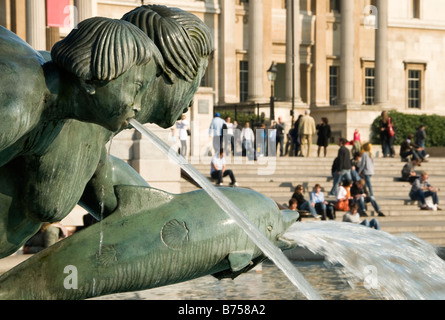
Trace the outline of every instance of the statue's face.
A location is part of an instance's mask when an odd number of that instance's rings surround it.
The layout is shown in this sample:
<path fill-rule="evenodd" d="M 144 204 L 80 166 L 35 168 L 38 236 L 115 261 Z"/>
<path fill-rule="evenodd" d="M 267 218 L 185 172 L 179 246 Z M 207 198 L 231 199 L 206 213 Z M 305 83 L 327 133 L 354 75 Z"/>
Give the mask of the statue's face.
<path fill-rule="evenodd" d="M 92 87 L 94 91 L 92 96 L 95 102 L 94 107 L 89 107 L 85 112 L 86 121 L 90 121 L 103 126 L 111 131 L 117 131 L 128 126 L 128 120 L 134 117 L 140 109 L 147 91 L 151 88 L 150 84 L 154 81 L 155 76 L 149 77 L 146 76 L 153 67 L 152 63 L 142 66 L 134 66 L 116 79 L 108 82 L 94 82 Z"/>
<path fill-rule="evenodd" d="M 142 109 L 135 117 L 140 123 L 155 123 L 164 128 L 168 128 L 174 125 L 176 121 L 180 119 L 183 113 L 187 112 L 188 107 L 189 107 L 198 88 L 201 80 L 206 70 L 208 63 L 208 58 L 203 59 L 197 76 L 193 82 L 188 82 L 179 78 L 175 78 L 173 84 L 168 83 L 165 78 L 159 76 L 153 86 L 153 90 L 150 90 L 144 93 L 145 97 L 143 98 Z"/>
<path fill-rule="evenodd" d="M 164 128 L 169 128 L 186 112 L 199 86 L 201 79 L 205 72 L 208 63 L 208 59 L 203 59 L 198 75 L 192 83 L 175 77 L 173 85 L 163 77 L 156 77 L 156 67 L 153 61 L 143 66 L 134 66 L 118 78 L 106 83 L 94 82 L 94 96 L 95 106 L 83 111 L 82 120 L 96 123 L 112 131 L 116 131 L 128 127 L 128 119 L 134 118 L 142 123 L 155 123 Z"/>

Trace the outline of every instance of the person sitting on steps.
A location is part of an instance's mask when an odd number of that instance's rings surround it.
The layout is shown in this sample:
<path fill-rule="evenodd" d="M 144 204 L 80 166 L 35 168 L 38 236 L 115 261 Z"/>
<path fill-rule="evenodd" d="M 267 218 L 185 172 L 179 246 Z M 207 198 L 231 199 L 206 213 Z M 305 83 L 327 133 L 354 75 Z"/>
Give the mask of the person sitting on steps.
<path fill-rule="evenodd" d="M 317 212 L 315 208 L 310 201 L 307 201 L 304 197 L 303 193 L 304 189 L 302 185 L 297 185 L 292 196 L 292 198 L 296 199 L 297 201 L 297 206 L 298 210 L 302 210 L 309 211 L 312 216 L 317 219 L 321 219 L 321 215 L 317 214 Z"/>
<path fill-rule="evenodd" d="M 420 201 L 422 210 L 434 210 L 426 204 L 426 197 L 432 197 L 433 203 L 437 210 L 443 210 L 438 206 L 439 202 L 437 192 L 441 190 L 433 186 L 428 182 L 428 172 L 423 171 L 420 177 L 413 182 L 409 195 L 411 200 L 416 201 Z"/>
<path fill-rule="evenodd" d="M 425 150 L 413 142 L 414 135 L 413 134 L 409 134 L 406 138 L 401 144 L 400 151 L 401 161 L 403 162 L 407 162 L 410 155 L 412 156 L 412 159 L 419 159 L 423 162 L 428 162 L 422 155 L 421 151 Z"/>
<path fill-rule="evenodd" d="M 352 201 L 351 192 L 350 194 L 350 189 L 352 182 L 352 181 L 348 179 L 347 178 L 337 190 L 336 197 L 336 201 L 334 205 L 335 209 L 339 211 L 348 211 L 349 209 L 349 205 Z"/>
<path fill-rule="evenodd" d="M 234 187 L 238 186 L 238 183 L 237 183 L 234 175 L 232 170 L 226 170 L 226 161 L 224 157 L 224 149 L 221 148 L 219 154 L 217 154 L 212 158 L 211 163 L 211 176 L 212 178 L 217 180 L 217 185 L 222 187 L 223 183 L 223 177 L 225 177 L 229 174 L 231 181 L 230 186 L 234 186 Z"/>
<path fill-rule="evenodd" d="M 416 166 L 421 166 L 421 162 L 420 159 L 412 159 L 412 160 L 404 165 L 401 171 L 401 181 L 406 181 L 410 183 L 411 184 L 419 177 L 416 172 L 415 169 Z"/>
<path fill-rule="evenodd" d="M 360 222 L 360 216 L 358 212 L 358 207 L 357 203 L 352 203 L 349 210 L 343 217 L 343 222 L 347 222 L 351 223 L 360 224 L 364 226 L 378 230 L 380 229 L 379 223 L 377 219 L 373 219 L 370 221 L 366 219 Z"/>
<path fill-rule="evenodd" d="M 384 217 L 385 215 L 381 210 L 374 196 L 370 195 L 368 189 L 367 190 L 365 179 L 360 180 L 355 182 L 351 188 L 350 191 L 353 198 L 353 202 L 358 203 L 359 212 L 361 216 L 368 216 L 366 209 L 366 203 L 370 202 L 380 217 Z"/>
<path fill-rule="evenodd" d="M 322 188 L 320 184 L 316 184 L 313 191 L 310 194 L 311 205 L 316 209 L 317 213 L 321 215 L 322 216 L 322 220 L 327 220 L 327 218 L 333 220 L 335 216 L 335 211 L 333 205 L 330 205 L 328 201 L 326 201 L 324 197 L 324 193 L 322 192 Z"/>

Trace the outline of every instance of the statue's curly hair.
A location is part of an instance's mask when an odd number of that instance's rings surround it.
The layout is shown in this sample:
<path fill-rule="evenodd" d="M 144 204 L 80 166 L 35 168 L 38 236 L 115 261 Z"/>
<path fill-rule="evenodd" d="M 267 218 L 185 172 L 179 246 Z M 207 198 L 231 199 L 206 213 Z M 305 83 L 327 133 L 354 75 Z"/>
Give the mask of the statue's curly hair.
<path fill-rule="evenodd" d="M 214 50 L 213 40 L 209 28 L 198 18 L 194 15 L 178 8 L 168 7 L 160 5 L 144 5 L 134 9 L 123 16 L 122 19 L 130 22 L 142 30 L 156 45 L 162 54 L 165 62 L 166 73 L 173 72 L 178 76 L 190 82 L 196 78 L 201 64 L 201 59 L 210 56 Z"/>
<path fill-rule="evenodd" d="M 51 51 L 51 56 L 54 63 L 84 80 L 94 80 L 107 81 L 115 79 L 135 65 L 144 65 L 154 58 L 159 70 L 163 69 L 163 58 L 153 41 L 149 39 L 145 33 L 129 22 L 122 20 L 99 17 L 94 17 L 80 22 L 77 27 L 70 32 L 68 36 L 54 45 Z"/>

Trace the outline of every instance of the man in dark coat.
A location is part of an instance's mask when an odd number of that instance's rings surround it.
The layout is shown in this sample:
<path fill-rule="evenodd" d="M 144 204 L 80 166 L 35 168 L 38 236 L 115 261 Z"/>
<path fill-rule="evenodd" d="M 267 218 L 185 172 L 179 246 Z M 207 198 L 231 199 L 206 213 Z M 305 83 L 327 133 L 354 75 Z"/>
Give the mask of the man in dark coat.
<path fill-rule="evenodd" d="M 425 161 L 421 153 L 424 150 L 421 147 L 413 142 L 414 135 L 413 134 L 409 134 L 405 140 L 401 143 L 400 151 L 400 155 L 402 159 L 402 161 L 408 161 L 408 157 L 411 155 L 413 160 L 414 159 L 420 159 L 421 161 Z"/>
<path fill-rule="evenodd" d="M 337 173 L 334 177 L 333 187 L 331 190 L 330 195 L 335 195 L 338 187 L 343 179 L 353 180 L 351 178 L 351 168 L 352 168 L 350 151 L 346 147 L 347 140 L 344 138 L 340 138 L 339 143 L 340 149 L 339 147 L 336 166 Z"/>

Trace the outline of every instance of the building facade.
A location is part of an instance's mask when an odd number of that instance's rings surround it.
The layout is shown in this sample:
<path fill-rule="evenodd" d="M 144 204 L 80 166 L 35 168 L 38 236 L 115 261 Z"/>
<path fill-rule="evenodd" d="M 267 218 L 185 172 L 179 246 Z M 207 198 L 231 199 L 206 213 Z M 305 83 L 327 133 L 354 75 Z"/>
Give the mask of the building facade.
<path fill-rule="evenodd" d="M 317 121 L 322 117 L 328 117 L 335 136 L 352 137 L 352 133 L 357 127 L 365 140 L 369 135 L 371 122 L 384 110 L 396 110 L 408 113 L 445 115 L 443 80 L 445 62 L 441 58 L 445 52 L 445 0 L 299 0 L 159 0 L 155 1 L 125 0 L 71 0 L 71 20 L 64 28 L 46 27 L 46 0 L 0 0 L 0 24 L 12 30 L 38 50 L 49 50 L 55 41 L 66 35 L 76 22 L 95 15 L 119 18 L 137 5 L 153 3 L 179 7 L 200 17 L 213 31 L 216 48 L 189 119 L 197 123 L 203 132 L 215 110 L 248 105 L 270 117 L 270 96 L 274 97 L 275 118 L 282 116 L 289 125 L 300 114 L 309 108 Z M 275 82 L 268 81 L 267 71 L 274 61 L 278 71 Z M 202 141 L 191 145 L 192 153 L 197 155 L 204 150 Z"/>
<path fill-rule="evenodd" d="M 443 90 L 440 86 L 445 65 L 440 57 L 444 52 L 445 21 L 441 17 L 445 10 L 445 1 L 400 0 L 396 1 L 378 0 L 321 0 L 313 1 L 272 0 L 220 1 L 219 65 L 216 106 L 247 103 L 259 103 L 263 111 L 268 114 L 267 104 L 271 95 L 275 96 L 275 118 L 280 115 L 289 122 L 292 109 L 295 117 L 309 107 L 317 122 L 323 117 L 328 117 L 335 136 L 352 138 L 354 129 L 359 128 L 365 141 L 369 136 L 371 122 L 384 110 L 395 110 L 406 113 L 444 115 Z M 273 61 L 277 64 L 278 74 L 273 89 L 267 77 L 267 70 Z M 226 35 L 233 35 L 228 40 Z"/>

